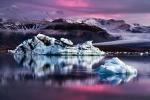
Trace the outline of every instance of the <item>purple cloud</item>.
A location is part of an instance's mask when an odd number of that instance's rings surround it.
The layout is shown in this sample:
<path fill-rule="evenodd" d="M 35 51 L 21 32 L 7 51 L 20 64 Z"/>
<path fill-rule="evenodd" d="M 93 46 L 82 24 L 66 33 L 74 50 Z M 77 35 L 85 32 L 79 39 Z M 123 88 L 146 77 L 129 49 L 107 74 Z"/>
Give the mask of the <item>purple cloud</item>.
<path fill-rule="evenodd" d="M 139 19 L 144 19 L 142 16 L 142 15 L 146 15 L 145 18 L 145 20 L 149 19 L 150 11 L 150 0 L 1 0 L 0 3 L 0 17 L 11 17 L 15 18 L 16 16 L 23 17 L 28 17 L 28 18 L 32 17 L 33 19 L 36 18 L 43 18 L 48 17 L 53 18 L 62 17 L 79 16 L 105 17 L 114 17 L 118 18 L 131 19 L 137 15 L 136 17 L 139 17 Z M 127 18 L 128 15 L 130 15 L 130 18 Z"/>

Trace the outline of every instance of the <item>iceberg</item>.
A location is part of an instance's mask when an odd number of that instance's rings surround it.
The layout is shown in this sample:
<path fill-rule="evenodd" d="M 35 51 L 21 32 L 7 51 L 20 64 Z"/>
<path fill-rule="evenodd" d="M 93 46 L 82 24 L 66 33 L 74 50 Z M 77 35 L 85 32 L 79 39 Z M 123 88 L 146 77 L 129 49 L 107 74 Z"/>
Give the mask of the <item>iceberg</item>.
<path fill-rule="evenodd" d="M 111 75 L 118 74 L 128 74 L 126 75 L 135 74 L 136 75 L 137 74 L 137 70 L 131 66 L 127 65 L 118 58 L 116 57 L 113 58 L 109 60 L 106 60 L 104 65 L 101 65 L 97 70 L 96 68 L 97 71 L 100 75 L 105 74 Z"/>
<path fill-rule="evenodd" d="M 84 43 L 76 45 L 73 45 L 73 42 L 70 40 L 64 38 L 58 39 L 52 38 L 54 37 L 49 37 L 45 35 L 41 34 L 38 34 L 38 35 L 34 37 L 31 39 L 29 39 L 20 44 L 15 50 L 9 50 L 9 52 L 19 54 L 35 54 L 52 55 L 74 55 L 76 56 L 81 55 L 79 56 L 88 55 L 92 55 L 90 56 L 99 55 L 103 55 L 106 53 L 102 51 L 92 45 L 92 41 L 88 41 Z"/>

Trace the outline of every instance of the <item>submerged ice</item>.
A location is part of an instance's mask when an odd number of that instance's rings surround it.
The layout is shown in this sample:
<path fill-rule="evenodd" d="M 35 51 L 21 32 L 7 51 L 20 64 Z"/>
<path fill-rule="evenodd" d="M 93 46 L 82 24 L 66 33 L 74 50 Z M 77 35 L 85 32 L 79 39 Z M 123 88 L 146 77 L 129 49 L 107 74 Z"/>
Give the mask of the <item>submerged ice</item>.
<path fill-rule="evenodd" d="M 122 61 L 118 58 L 116 57 L 113 58 L 109 60 L 106 60 L 104 65 L 101 65 L 97 70 L 99 74 L 111 74 L 109 75 L 118 74 L 128 74 L 126 75 L 135 74 L 136 75 L 137 74 L 137 70 L 131 66 L 127 65 Z"/>
<path fill-rule="evenodd" d="M 11 51 L 11 52 L 19 54 L 39 54 L 52 55 L 50 54 L 55 55 L 101 55 L 105 54 L 105 53 L 92 45 L 92 41 L 88 41 L 82 44 L 74 45 L 72 44 L 74 43 L 70 40 L 62 38 L 58 40 L 52 37 L 48 37 L 48 36 L 42 34 L 38 34 L 38 35 L 31 39 L 29 39 L 20 44 L 16 49 Z"/>

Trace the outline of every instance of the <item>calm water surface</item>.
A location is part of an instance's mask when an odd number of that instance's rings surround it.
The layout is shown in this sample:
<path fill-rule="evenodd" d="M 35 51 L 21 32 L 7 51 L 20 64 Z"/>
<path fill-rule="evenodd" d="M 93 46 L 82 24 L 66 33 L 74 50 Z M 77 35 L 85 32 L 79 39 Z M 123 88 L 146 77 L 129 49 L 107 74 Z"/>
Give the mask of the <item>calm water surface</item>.
<path fill-rule="evenodd" d="M 138 76 L 130 75 L 131 76 L 124 75 L 104 76 L 100 76 L 93 71 L 102 64 L 103 64 L 105 60 L 113 58 L 111 57 L 94 57 L 89 56 L 83 57 L 70 57 L 48 56 L 50 57 L 44 56 L 39 56 L 35 55 L 31 56 L 27 56 L 15 55 L 15 56 L 8 54 L 0 54 L 0 100 L 58 100 L 98 100 L 102 99 L 109 100 L 128 100 L 132 99 L 139 100 L 150 100 L 150 56 L 119 56 L 119 58 L 127 64 L 133 66 L 138 70 Z"/>

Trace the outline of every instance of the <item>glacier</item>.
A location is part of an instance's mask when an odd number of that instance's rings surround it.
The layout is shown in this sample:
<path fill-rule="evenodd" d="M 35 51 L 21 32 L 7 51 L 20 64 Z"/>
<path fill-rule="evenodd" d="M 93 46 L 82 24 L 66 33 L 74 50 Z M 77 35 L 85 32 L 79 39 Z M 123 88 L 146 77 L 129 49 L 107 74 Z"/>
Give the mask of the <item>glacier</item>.
<path fill-rule="evenodd" d="M 52 55 L 77 55 L 75 56 L 79 55 L 83 56 L 84 55 L 92 55 L 90 56 L 99 55 L 104 55 L 105 53 L 106 52 L 99 50 L 96 46 L 95 48 L 92 44 L 92 41 L 88 41 L 84 43 L 75 45 L 72 44 L 74 43 L 70 40 L 64 38 L 58 39 L 56 39 L 52 37 L 47 36 L 42 34 L 38 34 L 38 35 L 34 37 L 31 39 L 29 39 L 25 41 L 18 46 L 17 46 L 15 50 L 9 50 L 9 52 L 19 54 L 35 54 Z"/>

